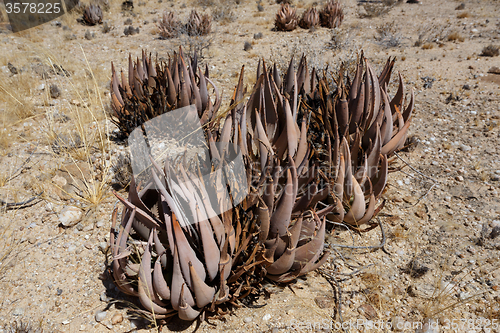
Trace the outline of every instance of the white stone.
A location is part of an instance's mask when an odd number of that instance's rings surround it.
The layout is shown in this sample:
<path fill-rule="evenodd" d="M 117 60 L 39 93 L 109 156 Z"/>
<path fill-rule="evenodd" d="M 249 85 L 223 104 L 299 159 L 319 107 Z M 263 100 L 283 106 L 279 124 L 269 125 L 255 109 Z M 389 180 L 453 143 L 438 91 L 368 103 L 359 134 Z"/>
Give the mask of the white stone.
<path fill-rule="evenodd" d="M 106 315 L 106 312 L 104 311 L 100 311 L 96 312 L 95 316 L 95 320 L 96 322 L 100 322 L 105 319 Z"/>
<path fill-rule="evenodd" d="M 65 206 L 58 215 L 59 221 L 62 224 L 67 227 L 68 227 L 72 226 L 76 224 L 80 221 L 82 215 L 82 211 L 78 208 L 73 206 Z"/>

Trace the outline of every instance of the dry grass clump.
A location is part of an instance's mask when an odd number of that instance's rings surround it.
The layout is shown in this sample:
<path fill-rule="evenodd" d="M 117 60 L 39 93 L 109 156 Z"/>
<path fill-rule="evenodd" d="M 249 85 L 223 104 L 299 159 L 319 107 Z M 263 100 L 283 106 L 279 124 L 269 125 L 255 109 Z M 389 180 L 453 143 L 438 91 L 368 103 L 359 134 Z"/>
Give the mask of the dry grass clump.
<path fill-rule="evenodd" d="M 276 30 L 281 31 L 291 31 L 295 29 L 298 23 L 298 18 L 296 13 L 296 9 L 291 7 L 289 4 L 285 3 L 286 4 L 282 4 L 276 16 L 275 21 L 275 26 Z"/>
<path fill-rule="evenodd" d="M 457 13 L 457 18 L 461 19 L 466 18 L 468 18 L 472 16 L 470 12 L 466 11 L 464 11 L 462 12 L 458 14 Z"/>
<path fill-rule="evenodd" d="M 399 33 L 400 29 L 394 25 L 394 21 L 383 25 L 377 28 L 377 34 L 378 34 L 375 38 L 378 43 L 379 44 L 386 48 L 393 48 L 401 46 L 404 37 Z"/>
<path fill-rule="evenodd" d="M 108 139 L 109 127 L 109 122 L 104 105 L 101 99 L 102 91 L 94 74 L 100 72 L 91 68 L 87 61 L 87 67 L 84 77 L 68 76 L 70 75 L 57 76 L 57 85 L 63 89 L 67 87 L 69 92 L 71 103 L 61 104 L 59 111 L 67 117 L 67 129 L 61 131 L 51 113 L 47 112 L 42 128 L 45 133 L 48 144 L 53 148 L 53 153 L 63 155 L 70 161 L 68 165 L 62 167 L 70 176 L 75 187 L 74 191 L 67 192 L 64 188 L 60 188 L 66 195 L 78 202 L 84 208 L 95 208 L 110 196 L 108 191 L 111 177 L 110 143 Z M 46 56 L 53 69 L 62 66 L 56 62 L 56 57 L 46 51 Z M 87 60 L 85 55 L 82 50 L 85 60 Z"/>
<path fill-rule="evenodd" d="M 173 38 L 177 37 L 181 31 L 181 23 L 173 12 L 164 11 L 162 18 L 158 23 L 159 34 L 162 38 L 166 39 Z"/>
<path fill-rule="evenodd" d="M 382 0 L 384 1 L 372 2 L 368 2 L 363 5 L 364 12 L 359 11 L 359 16 L 362 18 L 373 18 L 381 16 L 386 14 L 394 7 L 402 2 L 401 0 Z"/>
<path fill-rule="evenodd" d="M 235 3 L 230 0 L 219 0 L 212 8 L 212 16 L 213 20 L 222 23 L 228 23 L 233 22 L 237 19 L 237 15 L 235 14 L 233 10 L 234 4 Z"/>
<path fill-rule="evenodd" d="M 464 37 L 458 32 L 454 31 L 456 32 L 450 32 L 452 33 L 448 34 L 447 39 L 449 41 L 457 41 L 462 42 L 464 41 Z"/>
<path fill-rule="evenodd" d="M 500 53 L 500 47 L 496 45 L 490 44 L 482 49 L 481 56 L 485 56 L 490 57 L 498 56 Z"/>
<path fill-rule="evenodd" d="M 3 102 L 9 116 L 9 122 L 20 120 L 36 115 L 33 99 L 35 92 L 35 81 L 32 75 L 29 71 L 20 71 L 20 72 L 10 77 L 4 73 L 0 73 L 0 102 Z"/>

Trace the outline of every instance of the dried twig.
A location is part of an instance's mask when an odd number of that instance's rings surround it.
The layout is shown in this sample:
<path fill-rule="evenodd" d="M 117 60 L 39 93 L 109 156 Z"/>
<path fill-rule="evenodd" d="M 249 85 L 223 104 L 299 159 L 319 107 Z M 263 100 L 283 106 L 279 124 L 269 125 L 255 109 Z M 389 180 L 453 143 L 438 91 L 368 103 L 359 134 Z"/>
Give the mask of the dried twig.
<path fill-rule="evenodd" d="M 27 205 L 35 200 L 43 194 L 43 191 L 38 194 L 34 196 L 27 200 L 20 202 L 16 202 L 10 203 L 12 202 L 6 202 L 0 199 L 0 207 L 4 207 L 8 209 L 15 208 L 13 207 L 18 207 L 25 208 L 26 206 Z"/>
<path fill-rule="evenodd" d="M 331 284 L 333 289 L 334 289 L 334 293 L 336 297 L 336 301 L 337 311 L 340 323 L 343 330 L 343 331 L 347 333 L 347 331 L 345 327 L 344 329 L 342 314 L 341 308 L 342 304 L 342 291 L 340 287 L 339 283 L 335 277 L 331 274 L 327 272 L 323 269 L 318 269 L 318 271 L 322 276 L 326 278 L 329 283 Z M 332 280 L 335 284 L 335 286 L 332 285 Z M 332 319 L 336 319 L 334 314 Z"/>

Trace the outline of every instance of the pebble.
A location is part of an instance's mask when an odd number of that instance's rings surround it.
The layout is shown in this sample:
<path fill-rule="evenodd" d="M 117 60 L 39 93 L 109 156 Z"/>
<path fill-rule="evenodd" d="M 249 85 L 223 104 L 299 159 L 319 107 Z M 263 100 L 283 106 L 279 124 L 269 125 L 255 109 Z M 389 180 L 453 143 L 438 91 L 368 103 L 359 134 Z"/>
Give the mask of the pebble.
<path fill-rule="evenodd" d="M 100 242 L 98 246 L 99 246 L 99 250 L 104 253 L 105 253 L 108 247 L 108 243 L 106 242 Z"/>
<path fill-rule="evenodd" d="M 265 314 L 262 318 L 262 320 L 266 321 L 270 319 L 271 319 L 271 314 Z"/>
<path fill-rule="evenodd" d="M 59 221 L 63 226 L 68 227 L 72 226 L 78 223 L 82 215 L 82 211 L 78 208 L 71 206 L 65 206 L 58 215 Z"/>
<path fill-rule="evenodd" d="M 103 302 L 107 302 L 111 299 L 106 295 L 106 292 L 102 292 L 100 295 L 100 300 Z"/>
<path fill-rule="evenodd" d="M 105 222 L 101 220 L 96 223 L 96 227 L 99 228 L 103 227 L 105 224 Z"/>
<path fill-rule="evenodd" d="M 84 244 L 84 247 L 90 250 L 91 248 L 92 250 L 92 246 L 93 247 L 91 243 L 88 242 Z"/>
<path fill-rule="evenodd" d="M 378 316 L 374 308 L 370 304 L 366 303 L 364 304 L 363 304 L 358 308 L 358 312 L 361 314 L 362 314 L 369 320 L 375 319 Z"/>
<path fill-rule="evenodd" d="M 96 312 L 95 316 L 95 320 L 96 322 L 100 322 L 105 319 L 106 315 L 106 312 L 104 311 L 100 311 Z"/>
<path fill-rule="evenodd" d="M 330 308 L 334 306 L 334 300 L 332 297 L 324 296 L 318 296 L 320 297 L 315 297 L 314 301 L 320 309 Z"/>
<path fill-rule="evenodd" d="M 250 317 L 246 317 L 245 319 L 244 317 L 244 322 L 248 324 L 248 323 L 252 322 L 253 319 Z"/>
<path fill-rule="evenodd" d="M 18 307 L 16 307 L 12 313 L 12 315 L 17 316 L 22 316 L 24 313 L 24 308 Z"/>
<path fill-rule="evenodd" d="M 112 316 L 111 321 L 112 325 L 115 325 L 121 323 L 123 321 L 123 317 L 121 313 L 116 313 Z"/>
<path fill-rule="evenodd" d="M 464 177 L 462 176 L 456 176 L 455 179 L 460 182 L 463 182 L 464 181 Z"/>

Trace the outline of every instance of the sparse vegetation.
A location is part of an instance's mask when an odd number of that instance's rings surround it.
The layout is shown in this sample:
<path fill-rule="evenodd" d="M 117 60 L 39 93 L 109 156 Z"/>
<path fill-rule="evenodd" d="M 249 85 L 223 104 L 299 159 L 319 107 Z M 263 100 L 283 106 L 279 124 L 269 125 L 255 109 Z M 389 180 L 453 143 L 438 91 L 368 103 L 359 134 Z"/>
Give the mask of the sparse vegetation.
<path fill-rule="evenodd" d="M 499 55 L 500 53 L 500 47 L 496 45 L 490 44 L 482 49 L 481 55 L 483 56 L 490 57 L 494 57 Z"/>
<path fill-rule="evenodd" d="M 381 45 L 386 48 L 393 48 L 400 47 L 404 38 L 399 32 L 401 30 L 395 26 L 393 22 L 387 23 L 378 28 L 377 27 L 377 32 L 378 36 L 376 38 L 377 42 Z"/>
<path fill-rule="evenodd" d="M 181 45 L 186 62 L 197 49 L 199 69 L 219 88 L 221 114 L 227 112 L 241 66 L 245 63 L 244 81 L 248 82 L 241 105 L 246 104 L 257 79 L 254 71 L 261 56 L 273 80 L 288 71 L 290 56 L 294 55 L 296 71 L 302 54 L 307 55 L 309 75 L 314 66 L 318 80 L 324 76 L 321 87 L 334 102 L 342 99 L 339 92 L 352 86 L 362 47 L 377 77 L 389 55 L 397 59 L 388 91 L 390 97 L 398 95 L 396 72 L 401 71 L 405 90 L 417 85 L 415 122 L 399 155 L 409 163 L 389 159 L 389 179 L 380 201 L 386 204 L 378 215 L 385 232 L 385 244 L 379 228 L 363 234 L 334 222 L 335 214 L 327 214 L 327 245 L 331 253 L 320 274 L 313 273 L 291 285 L 291 289 L 264 282 L 265 295 L 228 316 L 219 314 L 228 327 L 244 327 L 249 331 L 293 330 L 290 321 L 320 321 L 331 316 L 334 324 L 372 317 L 388 323 L 438 321 L 443 328 L 445 319 L 492 320 L 500 315 L 500 274 L 495 260 L 500 236 L 499 212 L 496 202 L 500 172 L 495 159 L 499 139 L 498 92 L 499 73 L 494 41 L 499 25 L 492 1 L 482 1 L 479 7 L 435 1 L 421 1 L 421 6 L 401 1 L 359 1 L 345 4 L 343 25 L 335 29 L 312 27 L 299 19 L 315 5 L 319 12 L 327 2 L 292 2 L 300 28 L 288 33 L 273 33 L 275 14 L 280 6 L 274 1 L 196 0 L 188 3 L 165 1 L 128 1 L 124 1 L 87 0 L 75 10 L 39 27 L 12 35 L 5 21 L 0 23 L 0 300 L 0 331 L 21 331 L 30 322 L 33 330 L 43 317 L 42 330 L 51 332 L 79 330 L 83 332 L 128 331 L 144 328 L 111 299 L 130 299 L 117 291 L 105 271 L 103 254 L 108 248 L 110 216 L 115 204 L 109 184 L 124 198 L 132 173 L 126 141 L 118 139 L 118 129 L 110 120 L 110 64 L 112 60 L 121 83 L 121 69 L 128 79 L 127 54 L 140 55 L 142 49 L 153 50 L 148 56 L 167 66 Z M 188 35 L 186 23 L 193 9 L 212 18 L 209 35 Z M 132 279 L 147 242 L 138 234 L 132 234 L 125 246 L 137 254 L 126 268 Z M 106 19 L 100 27 L 79 24 L 88 4 L 100 5 Z M 165 9 L 174 13 L 180 23 L 178 34 L 162 37 L 159 26 Z M 74 206 L 84 213 L 81 220 L 67 226 L 60 221 L 61 209 Z M 297 105 L 316 105 L 318 94 L 299 91 Z M 308 153 L 312 155 L 336 141 L 327 141 L 325 125 L 317 139 L 324 141 Z M 6 203 L 22 202 L 43 191 L 28 207 L 7 207 Z M 141 312 L 153 331 L 158 328 L 157 316 Z M 108 307 L 106 320 L 96 324 L 92 314 Z M 153 100 L 168 95 L 147 87 L 144 91 Z M 319 105 L 333 122 L 340 110 Z M 435 78 L 433 88 L 423 90 L 421 77 Z M 13 173 L 32 151 L 31 161 L 12 179 Z M 115 313 L 124 314 L 122 322 L 109 327 Z M 420 181 L 421 173 L 436 179 L 436 183 Z M 318 113 L 306 117 L 309 130 Z M 397 115 L 392 123 L 394 132 L 401 127 Z M 348 144 L 356 141 L 356 133 L 349 133 Z M 130 103 L 150 103 L 134 96 Z M 198 330 L 212 329 L 203 320 Z M 332 282 L 332 290 L 326 289 L 325 276 Z M 346 201 L 342 207 L 348 211 L 354 202 Z M 246 209 L 239 219 L 244 221 L 251 210 Z M 376 246 L 368 249 L 355 249 L 347 246 Z M 209 321 L 218 329 L 222 326 L 217 319 Z M 449 250 L 445 264 L 439 254 Z M 265 118 L 265 131 L 269 130 L 272 122 Z M 217 102 L 209 85 L 210 102 Z M 432 260 L 418 262 L 422 253 Z M 293 102 L 294 91 L 283 95 Z M 133 36 L 123 38 L 124 27 Z M 159 210 L 152 206 L 151 212 L 156 218 Z M 123 303 L 138 310 L 140 304 Z M 237 238 L 248 230 L 234 231 Z M 413 137 L 418 136 L 419 145 L 413 144 Z M 358 152 L 358 164 L 365 154 Z M 315 299 L 329 299 L 326 305 Z M 101 272 L 103 281 L 94 278 Z M 159 257 L 156 248 L 151 256 Z M 0 13 L 6 7 L 0 2 Z M 48 319 L 55 327 L 46 326 Z M 274 101 L 278 109 L 281 100 Z"/>

